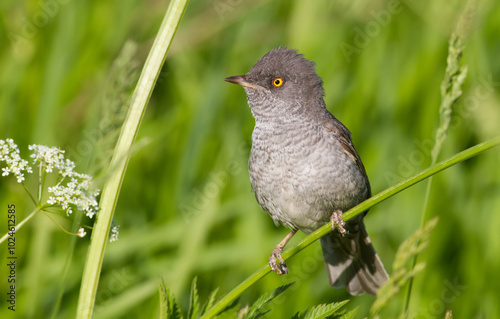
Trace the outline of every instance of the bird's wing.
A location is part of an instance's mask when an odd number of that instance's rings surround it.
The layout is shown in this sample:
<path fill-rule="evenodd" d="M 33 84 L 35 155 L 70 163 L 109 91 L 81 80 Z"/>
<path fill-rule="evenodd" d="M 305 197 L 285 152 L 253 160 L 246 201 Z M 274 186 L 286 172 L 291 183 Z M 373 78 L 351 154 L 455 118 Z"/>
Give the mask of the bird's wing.
<path fill-rule="evenodd" d="M 370 185 L 366 171 L 362 162 L 357 152 L 351 139 L 351 134 L 349 130 L 339 121 L 332 115 L 333 121 L 328 121 L 323 124 L 328 133 L 334 135 L 346 153 L 356 165 L 359 169 L 361 173 L 364 177 L 367 185 L 368 191 L 368 197 L 372 196 L 371 195 L 371 190 Z"/>

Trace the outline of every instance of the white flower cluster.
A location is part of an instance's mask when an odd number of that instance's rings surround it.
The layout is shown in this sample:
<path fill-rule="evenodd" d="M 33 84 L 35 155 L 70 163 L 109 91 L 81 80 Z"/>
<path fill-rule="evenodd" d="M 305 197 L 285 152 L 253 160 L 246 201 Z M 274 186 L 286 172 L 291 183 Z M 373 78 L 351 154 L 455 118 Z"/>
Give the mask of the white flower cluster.
<path fill-rule="evenodd" d="M 98 204 L 96 198 L 99 194 L 99 190 L 91 191 L 89 186 L 93 183 L 91 177 L 87 175 L 75 173 L 65 186 L 60 184 L 48 188 L 48 191 L 54 195 L 49 197 L 46 203 L 53 205 L 58 204 L 66 211 L 67 215 L 73 213 L 70 205 L 74 205 L 79 209 L 85 212 L 88 217 L 92 218 L 98 210 Z"/>
<path fill-rule="evenodd" d="M 57 185 L 47 188 L 50 195 L 47 201 L 48 205 L 59 205 L 66 211 L 67 215 L 72 214 L 72 207 L 82 210 L 88 217 L 92 218 L 97 212 L 99 208 L 96 198 L 99 194 L 99 189 L 94 189 L 92 177 L 86 174 L 81 174 L 74 171 L 75 163 L 69 160 L 64 158 L 64 151 L 56 147 L 49 147 L 41 145 L 30 145 L 29 148 L 33 153 L 29 156 L 34 159 L 33 162 L 39 169 L 40 175 L 53 172 L 59 175 Z M 12 139 L 0 140 L 0 162 L 6 162 L 7 167 L 2 168 L 2 175 L 5 176 L 12 174 L 16 176 L 19 183 L 25 181 L 24 172 L 31 173 L 33 172 L 32 168 L 27 160 L 22 159 L 19 154 L 19 149 Z M 119 225 L 114 225 L 111 230 L 110 241 L 113 242 L 118 240 L 119 230 Z M 80 228 L 77 234 L 80 238 L 86 235 L 84 228 Z"/>
<path fill-rule="evenodd" d="M 116 225 L 111 228 L 110 241 L 111 242 L 117 241 L 118 240 L 119 230 L 119 225 Z"/>
<path fill-rule="evenodd" d="M 70 205 L 74 205 L 79 209 L 85 212 L 88 217 L 92 218 L 98 210 L 98 204 L 96 198 L 99 194 L 99 189 L 92 189 L 92 177 L 86 174 L 81 174 L 74 171 L 75 166 L 74 162 L 64 158 L 64 151 L 56 147 L 51 148 L 41 145 L 30 145 L 29 149 L 33 151 L 32 157 L 35 163 L 39 162 L 46 172 L 52 172 L 55 168 L 62 177 L 57 185 L 48 188 L 48 192 L 54 194 L 46 202 L 51 205 L 59 204 L 66 212 L 68 216 L 73 211 Z M 67 181 L 66 186 L 62 183 Z"/>
<path fill-rule="evenodd" d="M 54 168 L 58 169 L 58 173 L 64 177 L 71 176 L 77 173 L 72 170 L 76 167 L 75 166 L 74 162 L 64 158 L 65 151 L 55 147 L 50 148 L 46 146 L 42 145 L 30 145 L 29 149 L 33 151 L 33 154 L 29 156 L 34 159 L 34 163 L 39 162 L 45 169 L 45 171 L 49 173 L 53 171 Z"/>
<path fill-rule="evenodd" d="M 19 184 L 25 180 L 23 172 L 32 173 L 32 167 L 28 166 L 28 162 L 20 157 L 19 153 L 19 149 L 12 139 L 8 139 L 4 140 L 0 140 L 0 161 L 6 161 L 7 167 L 2 168 L 2 176 L 7 176 L 11 174 L 15 175 Z"/>
<path fill-rule="evenodd" d="M 59 205 L 65 210 L 68 215 L 72 212 L 71 205 L 75 206 L 79 209 L 85 212 L 88 217 L 93 217 L 98 210 L 98 204 L 96 198 L 99 194 L 99 190 L 92 187 L 92 177 L 88 175 L 78 173 L 74 171 L 75 166 L 74 162 L 64 158 L 64 151 L 56 147 L 51 148 L 41 145 L 30 145 L 28 148 L 34 152 L 29 156 L 34 159 L 33 163 L 40 167 L 42 174 L 44 172 L 49 173 L 56 171 L 60 176 L 59 181 L 55 186 L 48 188 L 49 193 L 53 193 L 46 202 L 51 205 Z M 19 154 L 19 149 L 12 139 L 0 140 L 0 161 L 6 162 L 7 166 L 2 169 L 4 177 L 12 174 L 16 176 L 19 183 L 25 181 L 24 172 L 32 173 L 32 167 L 28 166 L 28 161 L 21 158 Z"/>

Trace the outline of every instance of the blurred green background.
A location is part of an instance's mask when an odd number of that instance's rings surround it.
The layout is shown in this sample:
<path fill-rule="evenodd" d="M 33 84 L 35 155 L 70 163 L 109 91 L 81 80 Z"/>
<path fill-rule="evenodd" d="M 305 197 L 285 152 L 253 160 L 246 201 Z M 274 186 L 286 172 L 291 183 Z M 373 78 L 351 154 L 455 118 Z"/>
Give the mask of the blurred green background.
<path fill-rule="evenodd" d="M 448 39 L 465 1 L 363 1 L 359 0 L 284 1 L 190 1 L 151 99 L 137 140 L 145 143 L 131 157 L 114 218 L 120 226 L 120 240 L 107 246 L 96 303 L 95 318 L 155 318 L 158 314 L 157 278 L 161 274 L 182 305 L 187 307 L 191 280 L 197 275 L 202 301 L 218 286 L 221 297 L 265 263 L 272 249 L 288 231 L 275 225 L 260 209 L 250 189 L 247 167 L 253 120 L 242 88 L 223 82 L 224 77 L 246 73 L 263 54 L 281 45 L 291 45 L 317 64 L 318 74 L 324 79 L 326 106 L 350 129 L 375 194 L 428 166 L 433 136 L 439 121 L 440 85 L 446 64 Z M 134 71 L 124 75 L 111 69 L 127 39 L 139 44 L 135 64 L 142 66 L 169 3 L 155 0 L 85 1 L 31 1 L 1 0 L 0 9 L 0 139 L 13 138 L 26 158 L 29 143 L 62 147 L 80 172 L 95 172 L 91 151 L 97 140 L 109 134 L 98 127 L 110 115 L 102 111 L 110 103 L 109 92 L 118 76 L 134 81 Z M 433 180 L 428 216 L 441 216 L 426 253 L 419 259 L 428 265 L 415 281 L 411 306 L 412 318 L 442 318 L 446 309 L 452 309 L 456 318 L 500 318 L 500 150 L 494 149 L 437 175 Z M 17 302 L 15 314 L 7 309 L 7 244 L 0 245 L 0 318 L 45 318 L 51 315 L 58 292 L 64 293 L 56 318 L 74 317 L 89 237 L 78 239 L 65 282 L 60 278 L 72 239 L 41 213 L 17 234 Z M 500 112 L 500 2 L 492 0 L 477 1 L 463 60 L 469 70 L 463 94 L 452 115 L 452 124 L 440 160 L 466 148 L 499 134 Z M 269 318 L 286 318 L 315 304 L 351 299 L 349 310 L 359 306 L 358 318 L 366 316 L 374 297 L 365 295 L 353 297 L 329 287 L 318 242 L 288 261 L 289 276 L 268 275 L 241 296 L 241 304 L 252 303 L 263 292 L 292 281 L 299 281 L 272 304 Z M 426 185 L 422 183 L 373 208 L 365 220 L 369 234 L 390 274 L 397 246 L 419 227 Z M 29 214 L 34 207 L 15 178 L 0 178 L 0 227 L 2 236 L 7 228 L 7 204 L 16 204 L 18 221 Z M 397 317 L 404 305 L 405 293 L 398 294 L 381 314 L 383 318 Z M 298 242 L 305 234 L 297 234 L 291 244 Z"/>

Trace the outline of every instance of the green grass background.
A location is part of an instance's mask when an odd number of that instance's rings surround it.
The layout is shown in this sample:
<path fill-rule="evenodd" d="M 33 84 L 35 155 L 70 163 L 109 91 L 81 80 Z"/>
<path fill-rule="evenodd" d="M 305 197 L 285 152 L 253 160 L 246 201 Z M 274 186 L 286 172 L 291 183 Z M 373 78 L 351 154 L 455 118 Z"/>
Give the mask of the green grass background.
<path fill-rule="evenodd" d="M 433 134 L 439 121 L 440 85 L 446 64 L 448 39 L 465 2 L 426 1 L 240 1 L 234 0 L 192 1 L 186 11 L 151 99 L 137 140 L 149 142 L 133 154 L 124 180 L 114 219 L 120 224 L 120 240 L 107 246 L 96 303 L 95 318 L 152 318 L 158 315 L 157 277 L 161 274 L 182 305 L 187 306 L 191 281 L 196 275 L 202 300 L 218 286 L 220 297 L 265 263 L 270 252 L 288 231 L 274 226 L 270 218 L 260 210 L 250 190 L 247 166 L 253 120 L 242 88 L 223 82 L 224 77 L 246 73 L 263 54 L 280 45 L 291 45 L 317 64 L 318 74 L 324 79 L 326 106 L 351 130 L 354 142 L 365 165 L 375 194 L 429 165 Z M 27 1 L 1 0 L 0 13 L 0 139 L 14 138 L 26 158 L 29 143 L 62 147 L 82 172 L 91 172 L 90 151 L 97 138 L 108 133 L 98 130 L 107 93 L 117 74 L 110 73 L 111 66 L 127 39 L 137 41 L 139 48 L 136 58 L 142 66 L 169 3 L 162 1 Z M 428 216 L 441 216 L 425 254 L 419 259 L 428 265 L 415 281 L 410 310 L 415 318 L 442 318 L 446 309 L 452 309 L 456 318 L 500 318 L 500 274 L 500 152 L 496 148 L 437 175 L 433 180 Z M 15 314 L 7 309 L 7 245 L 0 245 L 0 318 L 46 318 L 52 313 L 57 294 L 62 286 L 63 296 L 57 318 L 74 317 L 89 236 L 78 240 L 64 284 L 60 279 L 71 238 L 41 214 L 16 234 L 17 274 L 17 301 Z M 454 110 L 450 132 L 441 154 L 440 160 L 500 133 L 500 44 L 499 31 L 500 3 L 493 0 L 477 1 L 463 60 L 469 70 L 462 97 Z M 269 318 L 286 318 L 313 305 L 351 298 L 348 309 L 359 305 L 359 317 L 366 315 L 374 297 L 366 295 L 355 297 L 329 287 L 318 243 L 289 260 L 289 276 L 268 275 L 241 296 L 241 304 L 251 303 L 262 293 L 297 279 L 297 283 L 272 303 Z M 367 229 L 389 273 L 397 246 L 419 226 L 426 185 L 420 184 L 373 208 L 366 218 Z M 0 178 L 0 234 L 7 232 L 7 204 L 16 204 L 18 222 L 34 208 L 15 178 Z M 403 308 L 405 296 L 402 292 L 390 302 L 381 316 L 389 318 L 397 316 Z M 362 46 L 355 42 L 358 29 L 369 33 Z M 358 48 L 348 59 L 340 48 L 346 44 Z M 292 244 L 305 236 L 298 233 Z M 69 229 L 71 220 L 62 223 Z"/>

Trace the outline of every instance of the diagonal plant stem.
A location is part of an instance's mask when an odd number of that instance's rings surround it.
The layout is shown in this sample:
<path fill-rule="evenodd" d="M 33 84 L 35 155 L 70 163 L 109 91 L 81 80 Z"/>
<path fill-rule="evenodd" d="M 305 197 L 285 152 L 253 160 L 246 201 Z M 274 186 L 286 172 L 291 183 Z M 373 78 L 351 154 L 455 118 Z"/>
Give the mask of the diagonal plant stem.
<path fill-rule="evenodd" d="M 131 152 L 132 147 L 135 140 L 149 99 L 171 43 L 189 0 L 173 0 L 170 4 L 141 74 L 131 100 L 131 105 L 121 131 L 110 165 L 112 171 L 104 187 L 100 203 L 100 209 L 92 234 L 91 241 L 87 257 L 81 285 L 76 317 L 80 319 L 92 319 L 99 279 L 106 246 L 116 204 Z"/>
<path fill-rule="evenodd" d="M 418 183 L 441 171 L 481 153 L 487 150 L 500 145 L 500 136 L 496 137 L 476 145 L 457 154 L 446 160 L 434 165 L 403 181 L 383 191 L 361 203 L 343 214 L 344 221 L 348 221 L 373 206 Z M 204 319 L 211 318 L 215 316 L 224 309 L 247 289 L 271 271 L 269 265 L 265 265 L 259 269 L 222 298 L 200 318 Z M 285 251 L 282 255 L 284 259 L 290 258 L 311 244 L 331 231 L 331 225 L 328 223 L 310 234 L 295 246 Z"/>
<path fill-rule="evenodd" d="M 40 211 L 40 208 L 36 207 L 26 218 L 16 225 L 15 230 L 17 231 L 22 227 L 30 220 Z M 9 236 L 10 238 L 10 232 L 7 232 L 5 235 L 0 238 L 0 244 L 5 241 Z"/>

